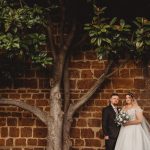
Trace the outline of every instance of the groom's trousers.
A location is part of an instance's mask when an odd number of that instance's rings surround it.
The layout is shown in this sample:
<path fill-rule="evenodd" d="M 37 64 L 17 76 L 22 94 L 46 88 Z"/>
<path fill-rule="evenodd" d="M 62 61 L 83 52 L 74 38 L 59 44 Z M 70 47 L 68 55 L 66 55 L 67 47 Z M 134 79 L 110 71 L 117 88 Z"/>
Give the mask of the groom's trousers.
<path fill-rule="evenodd" d="M 115 148 L 115 146 L 117 139 L 108 139 L 110 140 L 105 140 L 105 142 L 106 150 L 114 150 Z"/>

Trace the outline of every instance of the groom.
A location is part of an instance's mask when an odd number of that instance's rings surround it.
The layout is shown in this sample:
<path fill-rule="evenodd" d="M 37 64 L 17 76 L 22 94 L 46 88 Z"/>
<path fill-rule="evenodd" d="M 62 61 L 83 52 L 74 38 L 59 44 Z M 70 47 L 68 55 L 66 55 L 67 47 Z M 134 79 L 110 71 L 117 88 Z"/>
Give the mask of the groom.
<path fill-rule="evenodd" d="M 118 127 L 114 120 L 115 120 L 116 115 L 118 112 L 118 110 L 117 105 L 119 101 L 119 97 L 117 93 L 113 93 L 110 98 L 110 102 L 109 106 L 105 107 L 102 111 L 102 127 L 104 135 L 105 142 L 106 148 L 106 150 L 114 150 L 117 139 L 119 133 L 120 127 Z"/>

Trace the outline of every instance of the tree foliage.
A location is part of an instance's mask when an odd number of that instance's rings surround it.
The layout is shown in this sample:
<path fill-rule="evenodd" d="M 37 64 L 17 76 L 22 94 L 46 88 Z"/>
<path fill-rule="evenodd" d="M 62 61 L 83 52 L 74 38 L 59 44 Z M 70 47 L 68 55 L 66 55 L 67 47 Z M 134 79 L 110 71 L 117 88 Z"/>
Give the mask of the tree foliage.
<path fill-rule="evenodd" d="M 149 50 L 150 46 L 150 22 L 147 18 L 139 17 L 135 18 L 132 22 L 127 23 L 124 19 L 118 19 L 117 17 L 111 18 L 107 18 L 103 17 L 106 8 L 99 8 L 94 5 L 94 15 L 93 19 L 91 23 L 85 25 L 84 29 L 87 30 L 92 44 L 94 48 L 97 52 L 98 56 L 101 60 L 102 58 L 113 59 L 118 59 L 125 55 L 133 58 L 136 60 L 140 58 L 140 60 L 145 59 L 145 56 L 149 56 L 150 52 Z"/>
<path fill-rule="evenodd" d="M 48 55 L 45 48 L 44 47 L 46 44 L 46 33 L 44 27 L 45 29 L 46 23 L 46 19 L 44 14 L 49 10 L 45 9 L 37 5 L 35 5 L 32 7 L 20 2 L 19 4 L 14 2 L 10 2 L 6 0 L 1 0 L 0 5 L 0 28 L 0 45 L 1 53 L 5 53 L 7 57 L 12 58 L 21 58 L 27 60 L 25 61 L 30 60 L 31 62 L 39 64 L 45 67 L 47 64 L 51 64 L 52 62 L 52 58 L 48 57 Z"/>

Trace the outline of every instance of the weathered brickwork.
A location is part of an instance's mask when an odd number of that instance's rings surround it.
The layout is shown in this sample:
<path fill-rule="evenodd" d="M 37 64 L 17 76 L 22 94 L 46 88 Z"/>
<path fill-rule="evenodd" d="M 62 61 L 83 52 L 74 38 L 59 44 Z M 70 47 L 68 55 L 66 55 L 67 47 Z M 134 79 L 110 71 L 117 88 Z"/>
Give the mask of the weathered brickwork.
<path fill-rule="evenodd" d="M 124 104 L 124 100 L 125 94 L 130 90 L 136 94 L 136 97 L 139 97 L 139 102 L 142 107 L 147 118 L 150 119 L 150 82 L 149 77 L 144 74 L 144 71 L 141 65 L 136 65 L 130 62 L 123 67 L 118 71 L 100 87 L 97 91 L 87 103 L 75 114 L 70 135 L 71 135 L 73 146 L 73 150 L 104 150 L 104 141 L 102 136 L 101 127 L 101 112 L 102 108 L 109 104 L 108 100 L 112 92 L 118 92 L 120 97 L 120 106 Z M 45 150 L 46 146 L 46 140 L 47 130 L 44 124 L 40 121 L 34 116 L 28 112 L 21 109 L 17 107 L 12 106 L 0 105 L 0 150 Z M 37 71 L 30 69 L 32 70 L 26 70 L 24 76 L 20 77 L 15 80 L 14 84 L 10 83 L 1 83 L 0 88 L 1 86 L 0 93 L 2 98 L 21 99 L 29 104 L 37 106 L 44 111 L 48 111 L 49 109 L 47 100 L 49 99 L 49 81 L 48 77 L 49 73 L 42 71 Z M 70 61 L 70 86 L 71 98 L 72 102 L 77 102 L 82 95 L 84 95 L 97 79 L 103 72 L 107 63 L 106 61 L 100 62 L 97 59 L 96 54 L 90 51 L 91 52 L 86 52 L 74 54 Z"/>

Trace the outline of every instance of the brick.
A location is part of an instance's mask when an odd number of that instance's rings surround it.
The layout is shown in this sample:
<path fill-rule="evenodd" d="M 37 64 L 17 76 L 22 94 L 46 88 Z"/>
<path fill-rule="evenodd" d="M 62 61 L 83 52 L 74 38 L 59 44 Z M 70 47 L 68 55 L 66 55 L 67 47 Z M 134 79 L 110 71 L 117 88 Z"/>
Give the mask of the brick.
<path fill-rule="evenodd" d="M 33 137 L 39 138 L 43 138 L 47 137 L 47 128 L 35 128 L 33 131 Z"/>
<path fill-rule="evenodd" d="M 143 75 L 143 70 L 141 69 L 135 68 L 137 69 L 130 69 L 130 76 L 133 77 L 142 77 Z"/>
<path fill-rule="evenodd" d="M 45 148 L 34 148 L 34 150 L 45 150 Z"/>
<path fill-rule="evenodd" d="M 36 147 L 37 143 L 37 139 L 28 139 L 27 142 L 28 145 L 30 145 L 34 146 L 35 145 Z"/>
<path fill-rule="evenodd" d="M 94 138 L 94 131 L 92 129 L 88 128 L 86 129 L 81 129 L 81 138 Z"/>
<path fill-rule="evenodd" d="M 41 91 L 33 89 L 29 89 L 28 91 L 27 89 L 27 93 L 39 93 Z"/>
<path fill-rule="evenodd" d="M 81 73 L 81 78 L 85 78 L 83 79 L 88 78 L 93 78 L 93 72 L 92 74 L 91 70 L 82 70 Z"/>
<path fill-rule="evenodd" d="M 3 112 L 7 109 L 3 107 L 5 106 L 0 106 L 0 111 L 4 111 Z"/>
<path fill-rule="evenodd" d="M 24 150 L 33 150 L 33 148 L 24 148 Z"/>
<path fill-rule="evenodd" d="M 73 138 L 80 138 L 80 129 L 76 128 L 71 128 L 70 137 Z"/>
<path fill-rule="evenodd" d="M 11 116 L 11 112 L 0 112 L 0 117 L 6 117 Z"/>
<path fill-rule="evenodd" d="M 89 119 L 88 122 L 88 126 L 91 127 L 100 127 L 101 120 L 99 119 Z"/>
<path fill-rule="evenodd" d="M 6 124 L 6 118 L 0 118 L 0 126 L 5 126 Z"/>
<path fill-rule="evenodd" d="M 80 150 L 96 150 L 93 148 L 83 148 Z M 100 150 L 102 149 L 97 149 Z"/>
<path fill-rule="evenodd" d="M 21 129 L 21 137 L 32 137 L 32 128 L 26 127 L 22 128 Z"/>
<path fill-rule="evenodd" d="M 69 72 L 70 78 L 80 78 L 80 71 L 76 70 L 70 70 Z"/>
<path fill-rule="evenodd" d="M 114 79 L 112 80 L 113 88 L 115 89 L 119 88 L 130 89 L 134 87 L 134 84 L 133 79 L 125 79 L 117 78 L 119 79 Z"/>
<path fill-rule="evenodd" d="M 16 99 L 20 99 L 20 94 L 9 94 L 9 98 Z"/>
<path fill-rule="evenodd" d="M 104 70 L 99 70 L 101 69 L 97 70 L 94 69 L 94 76 L 95 78 L 99 78 L 104 72 Z"/>
<path fill-rule="evenodd" d="M 17 119 L 15 118 L 7 118 L 7 125 L 10 126 L 16 126 L 17 124 Z"/>
<path fill-rule="evenodd" d="M 12 137 L 19 137 L 19 128 L 14 127 L 10 127 L 9 131 L 10 129 L 9 134 L 9 136 Z"/>
<path fill-rule="evenodd" d="M 97 113 L 93 113 L 93 117 L 97 118 L 101 118 L 102 117 L 102 113 L 100 112 L 95 112 Z"/>
<path fill-rule="evenodd" d="M 129 69 L 120 69 L 119 74 L 120 77 L 126 78 L 130 76 Z"/>
<path fill-rule="evenodd" d="M 24 93 L 26 94 L 21 94 L 21 98 L 26 98 L 24 99 L 28 98 L 31 98 L 31 94 L 28 94 Z"/>
<path fill-rule="evenodd" d="M 76 89 L 76 80 L 71 80 L 69 81 L 70 83 L 70 89 Z"/>
<path fill-rule="evenodd" d="M 7 107 L 7 111 L 13 111 L 11 112 L 16 111 L 19 109 L 17 107 L 9 106 Z"/>
<path fill-rule="evenodd" d="M 26 100 L 26 103 L 30 105 L 35 105 L 35 100 L 29 99 L 30 100 Z"/>
<path fill-rule="evenodd" d="M 95 105 L 98 106 L 104 106 L 108 105 L 108 100 L 95 100 Z"/>
<path fill-rule="evenodd" d="M 18 146 L 26 146 L 26 139 L 16 139 L 15 141 L 15 145 Z"/>
<path fill-rule="evenodd" d="M 20 120 L 19 118 L 18 125 L 21 126 L 33 126 L 34 124 L 34 122 L 35 120 L 31 118 L 21 118 Z"/>
<path fill-rule="evenodd" d="M 18 93 L 26 93 L 26 89 L 18 89 Z"/>
<path fill-rule="evenodd" d="M 47 144 L 47 140 L 45 139 L 38 139 L 38 146 L 46 146 Z"/>
<path fill-rule="evenodd" d="M 101 99 L 108 100 L 110 99 L 112 93 L 101 93 Z M 100 99 L 99 101 L 101 101 Z"/>
<path fill-rule="evenodd" d="M 47 99 L 49 99 L 50 98 L 50 94 L 49 93 L 47 94 L 46 92 L 45 97 Z"/>
<path fill-rule="evenodd" d="M 84 146 L 84 140 L 80 139 L 75 139 L 75 146 Z"/>
<path fill-rule="evenodd" d="M 36 105 L 39 106 L 48 106 L 49 105 L 47 100 L 36 100 Z"/>
<path fill-rule="evenodd" d="M 22 117 L 22 113 L 20 112 L 12 112 L 12 115 L 10 116 L 15 117 Z"/>
<path fill-rule="evenodd" d="M 134 87 L 138 89 L 144 89 L 146 85 L 145 83 L 145 79 L 134 79 Z"/>
<path fill-rule="evenodd" d="M 85 119 L 78 119 L 78 121 L 76 123 L 77 126 L 80 127 L 86 127 L 87 125 L 87 123 Z"/>
<path fill-rule="evenodd" d="M 80 61 L 76 62 L 71 62 L 70 65 L 71 68 L 84 69 L 90 69 L 91 63 L 90 61 L 82 62 L 84 61 Z"/>
<path fill-rule="evenodd" d="M 104 135 L 102 129 L 100 129 L 100 130 L 96 132 L 96 137 L 99 138 L 103 139 L 104 137 Z"/>
<path fill-rule="evenodd" d="M 131 68 L 131 69 L 135 68 L 135 66 L 133 62 L 129 61 L 126 65 L 127 68 Z"/>
<path fill-rule="evenodd" d="M 45 125 L 42 121 L 38 120 L 36 120 L 36 126 L 45 127 Z"/>
<path fill-rule="evenodd" d="M 92 108 L 90 105 L 89 107 L 85 107 L 81 110 L 85 111 L 94 112 L 99 112 L 101 110 L 99 109 L 101 108 L 97 107 L 92 106 Z"/>
<path fill-rule="evenodd" d="M 99 147 L 101 146 L 101 144 L 100 140 L 94 139 L 85 139 L 86 146 L 90 146 Z"/>
<path fill-rule="evenodd" d="M 92 69 L 96 69 L 103 70 L 105 67 L 103 62 L 93 61 L 92 63 L 92 67 L 91 65 Z"/>
<path fill-rule="evenodd" d="M 13 146 L 13 138 L 10 138 L 6 140 L 6 146 Z"/>
<path fill-rule="evenodd" d="M 77 85 L 78 89 L 88 89 L 92 87 L 92 86 L 95 82 L 95 80 L 86 79 L 84 80 L 78 80 Z"/>
<path fill-rule="evenodd" d="M 1 130 L 1 137 L 4 137 L 2 138 L 7 137 L 8 137 L 8 128 L 6 127 L 2 127 Z"/>
<path fill-rule="evenodd" d="M 4 98 L 8 98 L 8 94 L 0 94 L 0 97 Z"/>
<path fill-rule="evenodd" d="M 95 52 L 87 52 L 89 53 L 85 53 L 85 59 L 90 60 L 97 60 L 97 56 Z"/>
<path fill-rule="evenodd" d="M 0 139 L 0 146 L 5 146 L 5 140 L 4 139 Z"/>
<path fill-rule="evenodd" d="M 32 95 L 32 99 L 43 99 L 44 98 L 44 94 L 40 93 L 41 94 L 37 93 L 39 94 L 34 94 Z"/>

